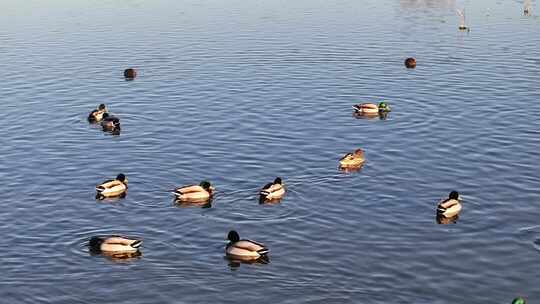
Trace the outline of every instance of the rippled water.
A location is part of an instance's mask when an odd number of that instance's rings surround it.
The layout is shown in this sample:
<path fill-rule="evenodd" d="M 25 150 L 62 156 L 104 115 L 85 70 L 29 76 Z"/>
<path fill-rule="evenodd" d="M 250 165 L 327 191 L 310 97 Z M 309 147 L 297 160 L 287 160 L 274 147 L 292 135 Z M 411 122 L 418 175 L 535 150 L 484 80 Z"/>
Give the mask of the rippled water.
<path fill-rule="evenodd" d="M 540 228 L 539 224 L 540 114 L 540 9 L 533 7 L 533 16 L 524 17 L 520 1 L 399 1 L 395 0 L 293 1 L 7 1 L 0 2 L 0 126 L 2 133 L 0 170 L 1 192 L 0 232 L 3 237 L 0 295 L 5 303 L 231 303 L 235 302 L 322 303 L 507 303 L 520 294 L 532 302 L 540 300 Z M 117 233 L 144 238 L 142 257 L 119 261 L 89 254 L 86 243 L 90 236 Z M 224 258 L 225 235 L 230 228 L 266 244 L 271 248 L 268 264 L 235 264 Z M 209 209 L 174 205 L 171 188 L 209 178 L 219 190 Z M 456 225 L 437 225 L 434 206 L 453 188 L 462 192 L 465 207 Z M 95 201 L 94 185 L 123 171 L 131 184 L 126 199 Z M 101 102 L 122 121 L 122 134 L 114 137 L 87 123 L 86 115 Z M 258 205 L 257 190 L 276 176 L 282 176 L 289 190 L 281 204 Z M 393 108 L 387 120 L 354 118 L 351 107 L 353 103 L 386 100 Z M 362 146 L 368 160 L 359 172 L 342 172 L 337 169 L 340 156 Z M 465 7 L 471 32 L 458 32 L 455 8 Z M 129 66 L 138 69 L 138 79 L 125 82 L 121 72 Z M 416 56 L 419 66 L 413 70 L 404 69 L 403 59 Z"/>

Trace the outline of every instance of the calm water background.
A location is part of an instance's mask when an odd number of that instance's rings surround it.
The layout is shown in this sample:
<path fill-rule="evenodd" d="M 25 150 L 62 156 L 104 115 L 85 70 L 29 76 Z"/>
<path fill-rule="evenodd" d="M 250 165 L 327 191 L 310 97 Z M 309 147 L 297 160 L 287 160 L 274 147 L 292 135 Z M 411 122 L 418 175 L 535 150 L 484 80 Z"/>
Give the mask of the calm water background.
<path fill-rule="evenodd" d="M 531 17 L 522 17 L 522 4 L 517 1 L 480 1 L 457 3 L 450 1 L 345 0 L 253 1 L 4 1 L 0 2 L 0 182 L 0 232 L 2 236 L 0 293 L 2 303 L 232 303 L 506 303 L 519 294 L 534 303 L 540 300 L 540 225 L 539 220 L 540 148 L 540 9 L 537 0 Z M 141 258 L 120 262 L 89 254 L 85 244 L 91 235 L 118 233 L 145 239 Z M 223 252 L 227 230 L 234 229 L 271 247 L 270 264 L 230 265 Z M 219 191 L 210 208 L 183 208 L 174 204 L 170 188 L 210 179 Z M 463 211 L 457 225 L 437 225 L 434 205 L 454 188 L 465 198 Z M 123 171 L 130 178 L 128 197 L 115 201 L 95 201 L 94 185 Z M 122 120 L 121 136 L 111 136 L 86 122 L 87 113 L 103 102 Z M 276 176 L 283 177 L 290 190 L 280 205 L 258 205 L 257 190 Z M 387 120 L 353 118 L 353 103 L 388 101 L 393 109 Z M 336 168 L 340 156 L 359 147 L 366 149 L 367 162 L 360 172 L 344 173 Z M 465 6 L 471 33 L 458 32 L 455 8 Z M 135 67 L 140 75 L 135 81 L 126 82 L 121 76 L 125 67 Z M 411 55 L 419 59 L 416 70 L 405 70 L 403 60 Z"/>

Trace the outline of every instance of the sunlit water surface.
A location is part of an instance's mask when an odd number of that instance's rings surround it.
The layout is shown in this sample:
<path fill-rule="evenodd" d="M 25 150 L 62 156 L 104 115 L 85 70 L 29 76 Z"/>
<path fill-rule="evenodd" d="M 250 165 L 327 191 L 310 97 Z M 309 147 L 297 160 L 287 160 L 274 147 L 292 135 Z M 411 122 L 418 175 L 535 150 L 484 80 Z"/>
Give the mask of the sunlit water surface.
<path fill-rule="evenodd" d="M 532 303 L 540 301 L 540 224 L 539 220 L 540 148 L 540 8 L 525 18 L 519 1 L 442 1 L 353 0 L 247 1 L 27 1 L 9 0 L 0 2 L 0 127 L 2 131 L 0 171 L 1 303 L 508 303 L 514 296 L 523 295 Z M 141 257 L 119 261 L 89 254 L 85 244 L 90 236 L 117 233 L 145 239 Z M 269 264 L 235 264 L 224 258 L 225 235 L 231 228 L 270 246 Z M 174 205 L 171 188 L 208 178 L 219 190 L 209 209 Z M 438 225 L 435 220 L 435 204 L 455 188 L 464 197 L 464 209 L 456 225 Z M 129 191 L 125 199 L 97 201 L 93 190 L 96 184 L 123 171 L 129 178 Z M 123 122 L 120 136 L 112 136 L 87 123 L 86 115 L 101 102 Z M 257 190 L 278 175 L 284 179 L 289 191 L 281 204 L 258 205 Z M 352 103 L 388 101 L 393 110 L 386 120 L 354 118 Z M 367 161 L 359 172 L 342 172 L 337 169 L 340 156 L 359 147 L 365 149 Z M 455 9 L 465 7 L 471 32 L 459 32 Z M 134 81 L 124 81 L 122 71 L 131 66 L 140 72 Z M 416 56 L 418 68 L 405 70 L 403 59 Z"/>

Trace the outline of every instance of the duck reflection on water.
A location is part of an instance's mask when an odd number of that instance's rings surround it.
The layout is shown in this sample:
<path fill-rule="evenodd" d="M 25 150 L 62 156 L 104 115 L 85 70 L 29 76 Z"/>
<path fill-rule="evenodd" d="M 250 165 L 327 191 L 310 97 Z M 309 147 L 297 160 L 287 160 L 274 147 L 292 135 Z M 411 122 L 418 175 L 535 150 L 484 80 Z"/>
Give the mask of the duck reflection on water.
<path fill-rule="evenodd" d="M 377 120 L 375 119 L 383 120 L 387 120 L 390 112 L 382 112 L 372 115 L 366 115 L 361 113 L 355 112 L 352 113 L 353 117 L 357 119 L 368 120 Z"/>
<path fill-rule="evenodd" d="M 95 199 L 100 201 L 105 202 L 113 203 L 125 198 L 127 196 L 127 192 L 125 192 L 117 196 L 113 197 L 107 197 L 103 195 L 98 192 L 99 193 L 96 193 Z"/>
<path fill-rule="evenodd" d="M 363 168 L 364 164 L 359 165 L 361 166 L 353 167 L 344 167 L 338 166 L 339 171 L 349 174 L 359 172 Z"/>
<path fill-rule="evenodd" d="M 173 203 L 176 207 L 185 208 L 192 208 L 190 207 L 197 208 L 211 208 L 212 206 L 212 198 L 202 201 L 185 201 L 176 197 L 173 199 Z"/>
<path fill-rule="evenodd" d="M 456 215 L 452 217 L 447 217 L 441 214 L 437 213 L 436 218 L 436 222 L 439 224 L 456 224 L 459 218 L 459 215 Z"/>
<path fill-rule="evenodd" d="M 243 259 L 238 257 L 234 257 L 226 255 L 225 257 L 224 255 L 224 260 L 228 261 L 228 266 L 229 266 L 231 270 L 237 270 L 240 268 L 241 264 L 258 265 L 265 265 L 270 263 L 270 259 L 268 255 L 264 255 L 260 257 L 257 259 Z"/>

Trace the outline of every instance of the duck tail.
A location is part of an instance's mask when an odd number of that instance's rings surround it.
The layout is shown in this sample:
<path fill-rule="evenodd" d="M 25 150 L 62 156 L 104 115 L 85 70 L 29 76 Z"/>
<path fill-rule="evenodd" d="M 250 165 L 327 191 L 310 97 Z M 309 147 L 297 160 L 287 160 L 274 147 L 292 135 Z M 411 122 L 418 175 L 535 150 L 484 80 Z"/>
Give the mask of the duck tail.
<path fill-rule="evenodd" d="M 134 248 L 138 248 L 142 245 L 142 241 L 141 240 L 137 240 L 130 245 L 130 246 Z"/>
<path fill-rule="evenodd" d="M 259 253 L 261 255 L 266 255 L 269 251 L 269 249 L 267 248 L 263 248 L 257 251 L 257 253 Z"/>

